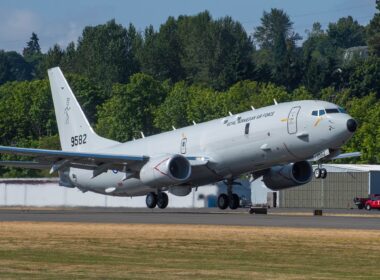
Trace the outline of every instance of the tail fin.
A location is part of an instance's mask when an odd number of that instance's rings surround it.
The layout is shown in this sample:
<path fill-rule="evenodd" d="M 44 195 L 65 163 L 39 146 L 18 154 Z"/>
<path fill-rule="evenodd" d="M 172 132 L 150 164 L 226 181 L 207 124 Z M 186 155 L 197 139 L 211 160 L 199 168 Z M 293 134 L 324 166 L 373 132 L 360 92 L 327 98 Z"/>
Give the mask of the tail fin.
<path fill-rule="evenodd" d="M 119 143 L 118 142 L 100 137 L 93 130 L 83 112 L 72 91 L 59 67 L 56 67 L 48 70 L 50 84 L 55 110 L 61 145 L 62 150 L 67 151 L 92 151 Z"/>

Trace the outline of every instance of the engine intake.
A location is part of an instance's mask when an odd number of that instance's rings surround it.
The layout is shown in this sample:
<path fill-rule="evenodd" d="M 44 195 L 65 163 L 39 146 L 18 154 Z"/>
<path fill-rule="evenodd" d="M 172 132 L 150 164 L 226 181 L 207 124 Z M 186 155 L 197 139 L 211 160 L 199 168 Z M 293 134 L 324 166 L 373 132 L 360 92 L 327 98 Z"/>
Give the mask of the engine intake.
<path fill-rule="evenodd" d="M 298 162 L 280 166 L 275 166 L 269 169 L 263 176 L 263 181 L 267 187 L 273 190 L 280 190 L 284 189 L 305 184 L 311 181 L 313 172 L 311 164 L 307 161 L 302 161 Z"/>
<path fill-rule="evenodd" d="M 191 166 L 188 160 L 184 157 L 180 155 L 167 155 L 159 157 L 152 158 L 144 165 L 140 171 L 140 180 L 145 184 L 149 186 L 156 187 L 164 187 L 176 185 L 181 184 L 187 181 L 191 174 Z"/>

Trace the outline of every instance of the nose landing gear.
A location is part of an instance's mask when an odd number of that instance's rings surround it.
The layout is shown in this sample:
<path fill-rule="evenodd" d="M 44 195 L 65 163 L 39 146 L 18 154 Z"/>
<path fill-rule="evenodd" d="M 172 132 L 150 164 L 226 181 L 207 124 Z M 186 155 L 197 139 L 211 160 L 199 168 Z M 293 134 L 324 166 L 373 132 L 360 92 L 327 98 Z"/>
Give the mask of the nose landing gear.
<path fill-rule="evenodd" d="M 227 194 L 223 193 L 218 196 L 218 198 L 217 203 L 219 208 L 223 210 L 227 208 L 228 207 L 231 209 L 237 209 L 240 205 L 240 199 L 238 195 L 232 192 L 233 185 L 238 185 L 241 183 L 234 182 L 233 179 L 229 179 L 226 181 L 227 189 Z"/>
<path fill-rule="evenodd" d="M 327 171 L 324 167 L 323 169 L 321 164 L 318 164 L 318 166 L 314 171 L 314 175 L 316 179 L 325 179 L 327 176 Z"/>

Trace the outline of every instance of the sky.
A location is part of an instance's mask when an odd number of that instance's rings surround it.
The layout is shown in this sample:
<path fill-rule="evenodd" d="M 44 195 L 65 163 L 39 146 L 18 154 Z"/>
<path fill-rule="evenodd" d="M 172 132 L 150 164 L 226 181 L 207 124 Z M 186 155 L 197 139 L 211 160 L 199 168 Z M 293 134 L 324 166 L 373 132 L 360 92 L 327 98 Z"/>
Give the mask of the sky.
<path fill-rule="evenodd" d="M 33 31 L 38 35 L 42 51 L 45 52 L 56 43 L 65 48 L 70 41 L 77 42 L 85 26 L 102 24 L 114 18 L 117 23 L 127 26 L 131 23 L 140 31 L 152 24 L 156 30 L 169 16 L 194 15 L 205 10 L 209 11 L 214 19 L 230 15 L 233 19 L 242 23 L 248 34 L 252 34 L 255 27 L 259 26 L 263 12 L 275 8 L 283 9 L 290 17 L 295 31 L 305 38 L 306 36 L 305 30 L 310 30 L 314 22 L 320 22 L 325 30 L 330 22 L 335 22 L 340 18 L 350 15 L 362 25 L 367 25 L 375 13 L 375 0 L 240 0 L 133 0 L 67 0 L 63 1 L 47 0 L 0 0 L 0 49 L 8 51 L 13 50 L 22 52 Z"/>

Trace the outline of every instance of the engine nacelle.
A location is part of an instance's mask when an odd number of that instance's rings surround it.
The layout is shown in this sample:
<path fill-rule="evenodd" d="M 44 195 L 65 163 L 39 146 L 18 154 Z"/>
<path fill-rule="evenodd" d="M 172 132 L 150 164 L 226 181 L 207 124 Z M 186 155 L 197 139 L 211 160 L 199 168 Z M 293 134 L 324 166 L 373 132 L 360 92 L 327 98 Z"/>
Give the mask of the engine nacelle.
<path fill-rule="evenodd" d="M 284 189 L 305 184 L 311 181 L 313 173 L 311 164 L 307 161 L 302 161 L 298 162 L 280 166 L 275 166 L 269 169 L 263 176 L 263 181 L 267 187 L 273 190 L 280 190 Z"/>
<path fill-rule="evenodd" d="M 189 178 L 191 174 L 191 166 L 188 160 L 184 157 L 180 155 L 168 155 L 159 157 L 152 158 L 144 165 L 140 171 L 140 180 L 146 185 L 154 187 L 166 187 L 180 184 L 186 182 Z"/>
<path fill-rule="evenodd" d="M 178 185 L 180 186 L 175 186 L 169 187 L 169 192 L 174 195 L 179 196 L 186 196 L 191 192 L 192 188 L 191 186 L 185 185 L 186 186 Z"/>

